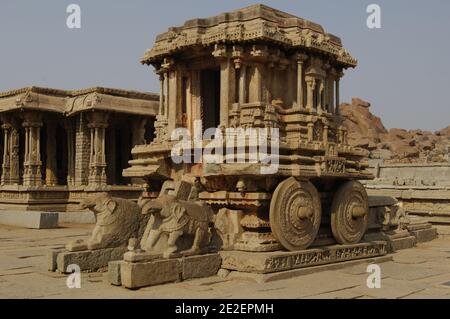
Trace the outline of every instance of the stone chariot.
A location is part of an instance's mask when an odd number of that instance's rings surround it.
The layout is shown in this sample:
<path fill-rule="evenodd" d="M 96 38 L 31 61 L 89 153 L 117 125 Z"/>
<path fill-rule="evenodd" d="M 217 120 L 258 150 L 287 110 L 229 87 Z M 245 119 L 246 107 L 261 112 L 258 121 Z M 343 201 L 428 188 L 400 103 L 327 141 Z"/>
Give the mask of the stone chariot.
<path fill-rule="evenodd" d="M 355 244 L 360 242 L 367 230 L 369 209 L 367 193 L 359 180 L 372 179 L 366 159 L 366 151 L 351 147 L 347 141 L 347 134 L 339 108 L 340 80 L 345 69 L 355 67 L 357 62 L 343 47 L 340 38 L 325 32 L 320 25 L 262 5 L 257 5 L 211 18 L 190 20 L 181 27 L 175 27 L 157 37 L 154 47 L 145 53 L 142 63 L 154 66 L 161 82 L 159 115 L 155 124 L 156 138 L 151 144 L 138 146 L 133 149 L 131 167 L 124 171 L 124 177 L 145 178 L 148 186 L 142 200 L 151 201 L 169 188 L 176 198 L 179 182 L 188 183 L 193 188 L 177 199 L 184 200 L 197 200 L 208 204 L 216 215 L 223 210 L 230 226 L 227 230 L 227 249 L 258 252 L 280 250 L 299 251 L 316 244 Z M 211 163 L 195 162 L 176 164 L 171 159 L 172 150 L 178 142 L 170 138 L 176 128 L 185 128 L 192 135 L 197 122 L 204 128 L 216 128 L 226 137 L 229 128 L 278 130 L 276 152 L 277 170 L 267 174 L 260 173 L 265 163 L 229 161 Z M 245 146 L 233 153 L 233 157 L 247 159 L 253 156 L 250 140 L 244 136 L 233 136 Z M 204 153 L 208 140 L 199 144 L 192 143 L 183 151 L 193 155 L 197 151 Z"/>

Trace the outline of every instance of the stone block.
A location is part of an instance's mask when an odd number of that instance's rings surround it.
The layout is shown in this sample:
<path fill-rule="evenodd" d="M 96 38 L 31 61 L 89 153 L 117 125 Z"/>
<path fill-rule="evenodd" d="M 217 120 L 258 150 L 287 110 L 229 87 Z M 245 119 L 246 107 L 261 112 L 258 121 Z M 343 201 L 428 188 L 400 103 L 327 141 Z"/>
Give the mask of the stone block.
<path fill-rule="evenodd" d="M 122 285 L 127 288 L 133 289 L 173 282 L 177 282 L 181 280 L 181 265 L 179 259 L 169 259 L 165 260 L 159 260 L 147 262 L 140 262 L 136 263 L 124 262 L 121 265 L 121 277 Z"/>
<path fill-rule="evenodd" d="M 110 261 L 108 264 L 108 279 L 109 283 L 116 286 L 120 286 L 122 285 L 121 276 L 121 264 L 124 262 L 120 260 L 118 261 Z"/>
<path fill-rule="evenodd" d="M 409 249 L 415 247 L 416 243 L 416 238 L 413 236 L 409 236 L 401 238 L 396 238 L 389 241 L 390 252 L 395 252 L 399 250 Z"/>
<path fill-rule="evenodd" d="M 95 224 L 96 222 L 95 216 L 94 213 L 90 212 L 60 212 L 59 215 L 59 223 L 63 223 L 84 224 Z"/>
<path fill-rule="evenodd" d="M 287 252 L 283 251 L 271 252 L 263 252 L 221 251 L 220 254 L 222 258 L 222 268 L 236 271 L 258 273 L 271 273 L 315 266 L 353 260 L 383 256 L 387 254 L 386 242 L 382 241 L 375 241 L 377 242 L 363 243 L 352 245 L 340 245 L 324 247 L 295 252 Z"/>
<path fill-rule="evenodd" d="M 61 252 L 57 255 L 57 270 L 62 273 L 66 273 L 68 265 L 74 264 L 78 265 L 82 271 L 94 271 L 107 266 L 110 261 L 122 260 L 124 254 L 128 249 L 125 247 L 120 247 L 118 248 L 110 248 L 88 251 L 90 250 L 75 252 L 70 252 L 66 250 Z"/>
<path fill-rule="evenodd" d="M 22 227 L 32 229 L 52 229 L 58 227 L 58 213 L 45 212 L 33 211 L 0 211 L 0 224 L 12 226 Z"/>
<path fill-rule="evenodd" d="M 428 228 L 430 229 L 425 229 L 413 231 L 411 231 L 411 234 L 416 238 L 417 242 L 418 243 L 422 243 L 431 241 L 437 238 L 438 236 L 437 229 L 435 228 Z"/>
<path fill-rule="evenodd" d="M 391 206 L 397 204 L 398 202 L 394 197 L 388 196 L 369 196 L 369 207 L 382 207 Z"/>
<path fill-rule="evenodd" d="M 222 260 L 220 255 L 217 252 L 216 254 L 212 254 L 196 256 L 188 257 L 182 259 L 182 279 L 184 280 L 198 278 L 202 278 L 206 277 L 215 276 L 219 270 L 221 266 Z"/>
<path fill-rule="evenodd" d="M 65 249 L 63 248 L 55 248 L 57 249 L 52 249 L 48 251 L 47 255 L 48 265 L 48 270 L 54 272 L 57 270 L 57 255 L 65 251 Z"/>

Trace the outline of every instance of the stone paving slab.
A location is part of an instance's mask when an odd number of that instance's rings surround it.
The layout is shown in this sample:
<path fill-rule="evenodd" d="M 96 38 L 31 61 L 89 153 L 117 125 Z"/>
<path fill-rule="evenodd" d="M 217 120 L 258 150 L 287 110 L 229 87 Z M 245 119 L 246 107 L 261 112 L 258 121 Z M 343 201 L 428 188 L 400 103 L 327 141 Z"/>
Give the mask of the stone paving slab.
<path fill-rule="evenodd" d="M 359 286 L 351 289 L 351 292 L 379 299 L 392 299 L 405 298 L 412 294 L 417 293 L 426 289 L 427 287 L 419 284 L 412 281 L 400 280 L 391 278 L 387 278 L 382 280 L 380 289 L 371 289 L 364 285 Z"/>
<path fill-rule="evenodd" d="M 0 224 L 4 225 L 8 225 L 21 227 L 33 229 L 50 229 L 58 227 L 58 213 L 45 212 L 31 211 L 10 211 L 0 210 Z"/>
<path fill-rule="evenodd" d="M 450 238 L 444 237 L 408 250 L 400 251 L 393 256 L 393 261 L 379 264 L 382 269 L 382 289 L 370 289 L 366 287 L 367 273 L 364 264 L 336 270 L 331 270 L 308 274 L 297 277 L 259 284 L 251 280 L 237 279 L 228 280 L 217 277 L 212 277 L 145 288 L 135 291 L 110 285 L 108 281 L 107 273 L 98 273 L 82 274 L 81 281 L 82 289 L 68 289 L 66 285 L 67 276 L 61 274 L 48 272 L 46 252 L 50 248 L 63 247 L 67 241 L 89 235 L 90 228 L 85 225 L 66 225 L 62 228 L 50 230 L 32 230 L 0 226 L 0 298 L 49 298 L 53 299 L 70 298 L 96 299 L 105 298 L 192 298 L 196 299 L 213 298 L 309 298 L 317 299 L 327 298 L 351 298 L 359 299 L 382 298 L 441 298 L 450 299 L 450 286 L 442 285 L 450 280 Z"/>

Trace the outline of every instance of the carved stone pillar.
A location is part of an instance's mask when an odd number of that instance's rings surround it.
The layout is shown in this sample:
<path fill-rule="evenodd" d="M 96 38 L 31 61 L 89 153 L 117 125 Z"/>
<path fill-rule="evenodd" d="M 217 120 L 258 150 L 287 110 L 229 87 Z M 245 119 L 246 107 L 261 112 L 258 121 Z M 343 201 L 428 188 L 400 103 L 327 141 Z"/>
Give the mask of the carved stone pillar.
<path fill-rule="evenodd" d="M 320 115 L 322 113 L 325 107 L 323 96 L 324 96 L 324 83 L 322 79 L 321 79 L 317 81 L 319 82 L 318 83 L 317 90 L 318 88 L 317 97 L 317 111 Z"/>
<path fill-rule="evenodd" d="M 160 88 L 159 105 L 159 109 L 158 113 L 159 115 L 163 115 L 164 109 L 164 100 L 165 88 L 164 83 L 165 85 L 165 79 L 164 74 L 159 71 Z"/>
<path fill-rule="evenodd" d="M 9 185 L 10 181 L 10 144 L 11 124 L 9 123 L 5 123 L 5 120 L 2 118 L 3 123 L 2 127 L 4 135 L 4 139 L 3 160 L 2 167 L 1 184 L 4 185 Z"/>
<path fill-rule="evenodd" d="M 169 95 L 167 119 L 168 119 L 168 131 L 169 137 L 175 128 L 180 127 L 182 118 L 181 109 L 181 79 L 179 70 L 171 70 L 169 74 Z"/>
<path fill-rule="evenodd" d="M 167 119 L 168 113 L 169 93 L 169 77 L 168 70 L 165 70 L 163 77 L 164 77 L 163 86 L 164 97 L 163 98 L 163 114 Z"/>
<path fill-rule="evenodd" d="M 335 79 L 334 73 L 331 73 L 329 77 L 328 84 L 328 88 L 329 94 L 328 92 L 329 108 L 331 113 L 335 113 L 335 81 L 334 83 Z"/>
<path fill-rule="evenodd" d="M 45 184 L 48 186 L 54 186 L 58 184 L 57 173 L 56 147 L 56 126 L 54 121 L 49 120 L 46 125 L 46 156 L 45 179 Z"/>
<path fill-rule="evenodd" d="M 220 105 L 220 122 L 221 126 L 228 127 L 229 113 L 231 106 L 235 100 L 235 71 L 234 66 L 230 58 L 223 59 L 220 64 L 221 66 L 221 74 Z"/>
<path fill-rule="evenodd" d="M 107 183 L 106 170 L 107 162 L 106 164 L 105 135 L 105 131 L 108 125 L 108 113 L 99 112 L 95 112 L 90 114 L 89 119 L 89 124 L 91 140 L 89 183 L 90 186 L 105 186 Z"/>
<path fill-rule="evenodd" d="M 90 130 L 88 127 L 87 113 L 82 113 L 76 118 L 75 133 L 75 185 L 78 186 L 87 185 L 89 178 L 89 167 L 91 147 L 90 144 Z"/>
<path fill-rule="evenodd" d="M 307 132 L 307 136 L 308 142 L 312 142 L 314 139 L 314 123 L 308 123 L 307 126 L 308 130 Z"/>
<path fill-rule="evenodd" d="M 329 90 L 328 79 L 326 76 L 323 81 L 323 107 L 325 111 L 325 112 L 330 113 L 329 98 L 328 99 Z"/>
<path fill-rule="evenodd" d="M 4 138 L 3 161 L 2 168 L 1 185 L 15 185 L 19 184 L 19 126 L 16 119 L 7 116 L 3 116 L 1 120 L 3 123 L 2 128 L 4 132 Z"/>
<path fill-rule="evenodd" d="M 30 112 L 24 114 L 24 121 L 22 124 L 25 130 L 25 144 L 24 167 L 23 185 L 28 186 L 42 186 L 42 172 L 41 170 L 42 166 L 40 148 L 40 130 L 42 126 L 42 117 L 40 113 Z"/>
<path fill-rule="evenodd" d="M 71 120 L 73 119 L 67 119 L 64 123 L 64 127 L 66 131 L 67 139 L 67 152 L 68 150 L 67 159 L 67 170 L 68 168 L 67 177 L 67 185 L 75 185 L 75 136 L 74 132 L 75 132 L 73 123 Z"/>
<path fill-rule="evenodd" d="M 142 145 L 146 144 L 145 137 L 146 127 L 148 119 L 144 118 L 139 118 L 133 121 L 132 132 L 132 144 L 131 146 L 133 147 L 137 145 Z"/>
<path fill-rule="evenodd" d="M 262 91 L 263 91 L 263 87 L 262 70 L 261 71 L 262 66 L 259 64 L 258 63 L 255 67 L 255 80 L 256 94 L 256 98 L 257 102 L 262 102 L 263 98 Z"/>
<path fill-rule="evenodd" d="M 307 56 L 303 54 L 299 54 L 297 57 L 297 107 L 299 107 L 302 109 L 305 107 L 304 102 L 304 63 L 307 59 L 308 57 Z"/>
<path fill-rule="evenodd" d="M 340 79 L 343 75 L 343 73 L 342 72 L 338 72 L 336 79 L 336 103 L 335 110 L 336 114 L 340 114 Z"/>
<path fill-rule="evenodd" d="M 312 77 L 307 77 L 306 81 L 307 87 L 307 102 L 306 109 L 311 112 L 313 110 L 314 106 L 314 91 L 316 84 L 316 80 Z"/>
<path fill-rule="evenodd" d="M 20 163 L 20 159 L 19 155 L 20 151 L 19 136 L 19 128 L 17 124 L 13 121 L 13 124 L 11 132 L 10 143 L 10 150 L 11 154 L 10 161 L 10 184 L 17 185 L 19 184 L 20 178 L 20 172 L 19 167 Z"/>
<path fill-rule="evenodd" d="M 246 88 L 247 78 L 247 66 L 245 65 L 241 65 L 240 68 L 239 90 L 239 104 L 245 104 L 247 100 L 247 92 Z"/>

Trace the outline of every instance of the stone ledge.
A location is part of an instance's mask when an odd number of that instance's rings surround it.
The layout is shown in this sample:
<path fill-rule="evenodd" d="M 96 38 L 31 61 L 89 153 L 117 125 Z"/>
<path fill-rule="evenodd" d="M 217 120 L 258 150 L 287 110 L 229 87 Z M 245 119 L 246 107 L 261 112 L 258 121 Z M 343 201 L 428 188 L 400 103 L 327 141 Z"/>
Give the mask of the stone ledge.
<path fill-rule="evenodd" d="M 59 215 L 59 223 L 83 224 L 94 224 L 96 223 L 96 219 L 94 213 L 90 212 L 60 212 Z"/>
<path fill-rule="evenodd" d="M 387 254 L 387 243 L 384 241 L 375 241 L 377 242 L 363 243 L 352 245 L 339 245 L 306 250 L 297 252 L 286 252 L 284 251 L 257 253 L 237 251 L 224 251 L 220 252 L 222 259 L 222 269 L 244 272 L 264 274 L 272 273 L 327 264 L 337 263 L 346 261 L 383 256 Z"/>
<path fill-rule="evenodd" d="M 293 278 L 320 272 L 336 270 L 363 264 L 379 264 L 391 261 L 393 260 L 393 256 L 383 256 L 365 259 L 354 260 L 311 267 L 297 269 L 285 271 L 274 273 L 263 274 L 233 271 L 228 275 L 227 279 L 230 280 L 237 279 L 241 279 L 252 280 L 260 284 Z"/>
<path fill-rule="evenodd" d="M 417 237 L 412 236 L 409 236 L 401 238 L 396 238 L 392 239 L 389 243 L 391 252 L 396 252 L 400 250 L 409 249 L 415 247 L 417 243 L 416 238 Z"/>
<path fill-rule="evenodd" d="M 418 243 L 422 243 L 431 241 L 437 238 L 438 237 L 438 233 L 436 228 L 431 228 L 427 229 L 423 229 L 412 231 L 411 232 L 412 235 L 416 238 L 417 242 Z"/>
<path fill-rule="evenodd" d="M 215 276 L 220 268 L 222 261 L 218 253 L 187 257 L 175 259 L 160 259 L 149 261 L 133 262 L 123 261 L 110 263 L 108 270 L 108 277 L 111 284 L 116 285 L 121 285 L 129 289 L 137 289 L 145 287 L 191 279 Z M 118 269 L 120 267 L 120 276 Z"/>
<path fill-rule="evenodd" d="M 58 213 L 45 212 L 33 211 L 0 211 L 0 224 L 20 227 L 32 229 L 49 229 L 58 228 L 59 221 L 59 217 Z"/>
<path fill-rule="evenodd" d="M 409 232 L 405 230 L 404 231 L 388 233 L 380 232 L 371 233 L 367 233 L 364 238 L 367 242 L 376 241 L 386 241 L 387 253 L 393 253 L 400 250 L 412 248 L 416 246 L 416 238 Z"/>
<path fill-rule="evenodd" d="M 106 267 L 110 261 L 121 260 L 127 249 L 126 247 L 120 247 L 116 248 L 110 248 L 88 251 L 90 250 L 75 252 L 70 252 L 65 249 L 50 250 L 48 254 L 48 269 L 52 271 L 57 271 L 61 273 L 67 273 L 67 267 L 72 264 L 75 264 L 79 266 L 81 271 L 87 271 L 91 272 Z"/>

